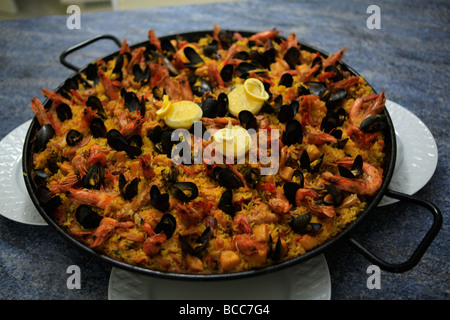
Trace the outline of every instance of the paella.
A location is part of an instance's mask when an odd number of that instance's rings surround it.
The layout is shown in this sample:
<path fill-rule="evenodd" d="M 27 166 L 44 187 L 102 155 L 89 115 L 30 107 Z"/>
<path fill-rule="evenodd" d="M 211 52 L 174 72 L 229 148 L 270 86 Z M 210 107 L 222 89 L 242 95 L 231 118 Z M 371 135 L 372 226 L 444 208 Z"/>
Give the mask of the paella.
<path fill-rule="evenodd" d="M 261 268 L 298 257 L 332 239 L 358 218 L 381 187 L 383 179 L 385 117 L 382 113 L 386 99 L 384 92 L 376 94 L 362 76 L 355 75 L 341 63 L 347 48 L 328 55 L 303 49 L 294 32 L 283 38 L 280 30 L 269 30 L 247 36 L 214 26 L 212 32 L 193 42 L 181 37 L 160 40 L 153 29 L 149 31 L 147 45 L 130 47 L 124 39 L 119 53 L 109 60 L 95 60 L 59 91 L 41 90 L 50 103 L 43 104 L 38 98 L 31 99 L 31 106 L 41 127 L 33 140 L 33 171 L 35 181 L 40 181 L 39 191 L 41 202 L 51 212 L 56 223 L 74 238 L 92 249 L 121 262 L 163 272 L 195 274 L 224 274 Z"/>

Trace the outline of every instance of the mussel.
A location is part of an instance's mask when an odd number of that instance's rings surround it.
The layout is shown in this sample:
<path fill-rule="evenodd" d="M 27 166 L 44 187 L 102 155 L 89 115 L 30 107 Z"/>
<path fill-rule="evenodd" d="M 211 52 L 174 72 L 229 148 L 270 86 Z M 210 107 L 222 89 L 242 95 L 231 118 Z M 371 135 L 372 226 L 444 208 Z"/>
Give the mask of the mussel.
<path fill-rule="evenodd" d="M 107 132 L 107 139 L 108 145 L 117 151 L 126 151 L 129 145 L 128 142 L 117 129 L 112 129 Z"/>
<path fill-rule="evenodd" d="M 192 93 L 196 96 L 200 97 L 204 96 L 207 92 L 212 92 L 213 90 L 212 86 L 211 85 L 207 80 L 200 78 L 193 78 L 192 84 L 190 80 L 190 82 Z"/>
<path fill-rule="evenodd" d="M 194 69 L 195 69 L 204 65 L 205 62 L 203 60 L 197 52 L 192 47 L 188 46 L 186 46 L 183 51 L 185 53 L 184 54 L 189 61 L 189 63 L 184 63 L 184 64 L 187 68 Z"/>
<path fill-rule="evenodd" d="M 86 107 L 90 107 L 93 111 L 94 109 L 98 115 L 104 119 L 106 118 L 106 114 L 102 103 L 98 97 L 94 96 L 90 96 L 86 101 L 85 103 Z"/>
<path fill-rule="evenodd" d="M 245 129 L 257 129 L 257 122 L 256 118 L 251 111 L 245 110 L 241 110 L 238 116 L 238 117 L 241 124 Z"/>
<path fill-rule="evenodd" d="M 327 91 L 327 87 L 325 83 L 321 82 L 305 82 L 305 84 L 308 88 L 311 93 L 311 94 L 319 96 L 319 98 L 322 98 Z"/>
<path fill-rule="evenodd" d="M 202 253 L 206 247 L 207 244 L 212 232 L 211 233 L 211 228 L 208 226 L 203 232 L 197 239 L 192 239 L 192 237 L 179 235 L 179 240 L 182 251 L 189 254 L 197 257 L 201 257 Z"/>
<path fill-rule="evenodd" d="M 130 91 L 125 93 L 123 97 L 124 99 L 125 104 L 128 108 L 130 112 L 135 112 L 139 111 L 141 116 L 145 116 L 145 100 L 142 96 L 141 101 L 137 96 L 135 92 Z"/>
<path fill-rule="evenodd" d="M 379 115 L 381 114 L 377 115 L 370 116 L 363 120 L 360 125 L 360 130 L 366 133 L 371 133 L 384 130 L 388 128 L 386 115 Z"/>
<path fill-rule="evenodd" d="M 147 133 L 147 137 L 155 144 L 161 142 L 161 139 L 163 131 L 161 127 L 162 126 L 156 125 L 154 128 Z"/>
<path fill-rule="evenodd" d="M 92 133 L 93 137 L 98 138 L 103 138 L 107 137 L 107 130 L 103 121 L 101 118 L 94 118 L 91 122 L 89 126 L 90 129 Z"/>
<path fill-rule="evenodd" d="M 232 189 L 227 189 L 222 195 L 219 201 L 218 208 L 226 213 L 232 217 L 234 217 L 235 213 L 237 212 L 239 208 L 237 204 L 233 203 L 232 199 L 233 197 L 233 193 Z"/>
<path fill-rule="evenodd" d="M 142 154 L 142 150 L 141 148 L 143 144 L 142 139 L 143 138 L 139 135 L 138 134 L 131 136 L 128 140 L 128 147 L 126 151 L 127 155 L 132 159 L 136 158 Z"/>
<path fill-rule="evenodd" d="M 64 103 L 62 103 L 56 108 L 56 112 L 59 120 L 62 122 L 66 120 L 72 119 L 72 112 L 70 106 Z"/>
<path fill-rule="evenodd" d="M 301 168 L 306 170 L 312 173 L 318 172 L 322 164 L 324 156 L 324 154 L 323 154 L 317 159 L 311 162 L 308 154 L 306 150 L 304 150 L 301 156 L 300 161 Z"/>
<path fill-rule="evenodd" d="M 318 231 L 321 227 L 322 225 L 319 223 L 311 223 L 312 215 L 309 211 L 307 213 L 300 215 L 295 216 L 289 223 L 290 226 L 295 233 L 302 234 L 306 234 Z"/>
<path fill-rule="evenodd" d="M 290 204 L 295 205 L 296 203 L 296 201 L 295 200 L 297 191 L 301 188 L 301 185 L 299 183 L 293 182 L 286 182 L 283 186 L 284 193 L 286 197 Z"/>
<path fill-rule="evenodd" d="M 337 107 L 343 100 L 346 96 L 347 95 L 347 91 L 344 89 L 340 89 L 342 90 L 339 90 L 334 93 L 330 94 L 326 102 L 326 107 L 331 110 Z"/>
<path fill-rule="evenodd" d="M 285 123 L 293 119 L 297 113 L 299 109 L 299 103 L 297 100 L 293 100 L 289 105 L 282 105 L 278 113 L 278 119 L 281 123 Z"/>
<path fill-rule="evenodd" d="M 174 197 L 183 202 L 187 202 L 193 200 L 198 197 L 198 188 L 195 183 L 191 182 L 176 182 L 178 183 L 174 183 L 171 187 L 171 192 Z"/>
<path fill-rule="evenodd" d="M 268 246 L 269 251 L 268 249 L 267 257 L 272 259 L 275 263 L 276 262 L 280 260 L 282 256 L 282 248 L 281 237 L 279 234 L 278 237 L 277 242 L 274 244 L 273 240 L 271 235 L 269 235 Z"/>
<path fill-rule="evenodd" d="M 67 133 L 66 137 L 66 141 L 69 146 L 74 146 L 80 142 L 83 138 L 83 134 L 74 129 L 72 129 Z"/>
<path fill-rule="evenodd" d="M 175 143 L 172 139 L 172 130 L 167 130 L 169 131 L 163 131 L 161 134 L 161 138 L 160 142 L 156 143 L 155 146 L 156 151 L 160 153 L 160 154 L 164 154 L 171 158 L 172 150 L 173 147 Z"/>
<path fill-rule="evenodd" d="M 125 177 L 122 173 L 119 177 L 119 189 L 122 196 L 125 200 L 130 200 L 136 196 L 138 192 L 138 187 L 139 179 L 137 178 L 132 179 L 130 182 L 127 182 Z"/>
<path fill-rule="evenodd" d="M 156 226 L 154 230 L 154 232 L 158 234 L 162 232 L 166 235 L 167 239 L 171 238 L 176 229 L 176 220 L 172 214 L 167 213 L 163 215 L 163 216 Z"/>
<path fill-rule="evenodd" d="M 355 159 L 352 165 L 351 169 L 338 165 L 338 169 L 341 176 L 352 179 L 359 178 L 362 173 L 363 161 L 362 156 L 358 155 Z"/>
<path fill-rule="evenodd" d="M 36 140 L 34 146 L 34 153 L 38 153 L 46 148 L 48 141 L 54 136 L 55 132 L 53 128 L 50 124 L 44 124 L 39 130 L 36 135 Z"/>
<path fill-rule="evenodd" d="M 159 189 L 157 185 L 153 185 L 150 190 L 150 192 L 151 204 L 157 209 L 163 212 L 166 212 L 170 207 L 169 198 L 169 194 L 165 193 L 162 194 Z"/>
<path fill-rule="evenodd" d="M 296 143 L 301 143 L 303 135 L 302 130 L 302 126 L 297 120 L 293 119 L 288 121 L 286 125 L 286 129 L 282 136 L 282 142 L 286 145 L 290 146 Z"/>
<path fill-rule="evenodd" d="M 43 184 L 38 186 L 36 190 L 36 195 L 38 199 L 40 204 L 47 212 L 51 212 L 58 207 L 61 203 L 61 198 L 58 196 L 53 195 L 47 187 Z"/>
<path fill-rule="evenodd" d="M 286 73 L 282 75 L 278 84 L 280 86 L 291 87 L 293 83 L 293 76 L 291 74 L 287 73 Z"/>
<path fill-rule="evenodd" d="M 83 204 L 81 204 L 77 209 L 75 213 L 75 217 L 79 224 L 83 227 L 87 229 L 94 229 L 98 227 L 103 217 L 96 213 L 92 208 L 87 205 Z"/>
<path fill-rule="evenodd" d="M 259 182 L 260 180 L 260 174 L 259 170 L 250 166 L 245 166 L 241 171 L 242 176 L 243 176 L 246 183 L 250 188 L 255 188 Z"/>
<path fill-rule="evenodd" d="M 176 183 L 178 177 L 178 173 L 179 173 L 176 167 L 173 166 L 168 169 L 163 169 L 161 172 L 161 176 L 164 181 L 172 183 Z"/>
<path fill-rule="evenodd" d="M 88 189 L 99 189 L 103 182 L 104 176 L 104 169 L 100 163 L 96 162 L 90 169 L 87 174 L 83 177 L 82 181 L 83 187 L 87 188 Z"/>
<path fill-rule="evenodd" d="M 150 79 L 150 70 L 148 64 L 147 67 L 146 66 L 145 70 L 142 70 L 138 64 L 135 64 L 133 67 L 132 71 L 136 82 L 143 84 L 147 83 Z"/>
<path fill-rule="evenodd" d="M 224 82 L 228 82 L 232 80 L 233 75 L 234 71 L 234 66 L 231 64 L 227 64 L 221 69 L 220 74 L 221 77 Z"/>
<path fill-rule="evenodd" d="M 236 189 L 244 186 L 243 185 L 243 184 L 239 177 L 229 168 L 223 168 L 218 166 L 213 169 L 213 174 L 216 180 L 218 181 L 220 185 L 228 189 Z"/>
<path fill-rule="evenodd" d="M 299 49 L 295 47 L 292 47 L 288 49 L 283 57 L 283 58 L 289 65 L 291 69 L 295 69 L 295 67 L 297 64 L 300 58 L 300 53 Z"/>

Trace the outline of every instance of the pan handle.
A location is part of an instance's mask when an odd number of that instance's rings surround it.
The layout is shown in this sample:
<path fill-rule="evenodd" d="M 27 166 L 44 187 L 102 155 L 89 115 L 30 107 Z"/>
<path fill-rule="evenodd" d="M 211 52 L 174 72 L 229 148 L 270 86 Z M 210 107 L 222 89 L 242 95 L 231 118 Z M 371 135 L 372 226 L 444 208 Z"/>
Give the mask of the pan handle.
<path fill-rule="evenodd" d="M 80 49 L 85 47 L 94 42 L 104 39 L 109 39 L 115 42 L 120 49 L 121 45 L 121 42 L 114 36 L 106 34 L 102 35 L 99 35 L 87 40 L 77 44 L 63 51 L 60 56 L 60 62 L 65 66 L 77 72 L 79 72 L 80 68 L 66 61 L 66 57 L 70 54 Z"/>
<path fill-rule="evenodd" d="M 427 209 L 432 213 L 434 222 L 416 249 L 406 262 L 396 264 L 390 263 L 378 257 L 363 246 L 353 238 L 348 239 L 365 258 L 377 265 L 382 269 L 389 272 L 398 273 L 404 272 L 410 270 L 416 266 L 440 230 L 443 223 L 443 217 L 441 212 L 437 206 L 430 202 L 406 194 L 391 190 L 387 190 L 385 195 L 399 200 L 409 201 Z"/>

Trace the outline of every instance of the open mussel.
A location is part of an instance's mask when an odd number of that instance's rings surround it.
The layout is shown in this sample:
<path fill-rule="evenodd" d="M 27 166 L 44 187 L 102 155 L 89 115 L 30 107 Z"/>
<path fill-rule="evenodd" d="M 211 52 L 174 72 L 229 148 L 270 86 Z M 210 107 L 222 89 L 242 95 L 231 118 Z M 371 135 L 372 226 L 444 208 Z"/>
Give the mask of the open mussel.
<path fill-rule="evenodd" d="M 233 193 L 232 189 L 227 189 L 222 195 L 219 201 L 218 208 L 224 212 L 232 217 L 234 217 L 235 213 L 239 210 L 239 206 L 232 201 L 233 199 Z"/>
<path fill-rule="evenodd" d="M 130 112 L 135 112 L 139 111 L 141 116 L 145 116 L 145 109 L 146 111 L 145 104 L 145 100 L 142 96 L 141 100 L 137 97 L 136 93 L 135 93 L 131 91 L 125 93 L 123 97 L 124 99 L 125 104 L 128 108 Z"/>
<path fill-rule="evenodd" d="M 276 262 L 280 260 L 282 256 L 282 249 L 281 236 L 279 235 L 277 240 L 275 244 L 274 242 L 271 235 L 269 235 L 268 246 L 269 251 L 268 249 L 267 257 L 271 259 Z"/>
<path fill-rule="evenodd" d="M 135 64 L 133 67 L 132 71 L 136 82 L 143 84 L 147 83 L 150 79 L 150 70 L 148 64 L 147 67 L 146 66 L 145 70 L 142 70 L 138 64 Z"/>
<path fill-rule="evenodd" d="M 198 238 L 196 239 L 189 236 L 183 236 L 179 235 L 179 240 L 182 251 L 196 257 L 201 257 L 201 256 L 203 252 L 206 247 L 212 232 L 210 227 L 208 226 Z"/>
<path fill-rule="evenodd" d="M 283 57 L 283 58 L 289 65 L 291 69 L 295 69 L 295 67 L 298 63 L 300 58 L 300 53 L 299 49 L 295 47 L 292 47 L 288 49 Z"/>
<path fill-rule="evenodd" d="M 94 118 L 91 122 L 89 126 L 89 127 L 94 138 L 106 138 L 107 136 L 107 130 L 103 121 L 101 118 Z"/>
<path fill-rule="evenodd" d="M 107 139 L 108 145 L 117 151 L 124 151 L 128 149 L 129 143 L 128 142 L 117 129 L 112 129 L 107 132 Z"/>
<path fill-rule="evenodd" d="M 255 188 L 260 181 L 260 171 L 257 169 L 250 166 L 245 166 L 241 171 L 241 173 L 247 185 L 251 188 Z"/>
<path fill-rule="evenodd" d="M 221 77 L 224 82 L 228 82 L 232 80 L 233 75 L 234 71 L 234 66 L 231 64 L 227 64 L 221 69 L 220 74 Z"/>
<path fill-rule="evenodd" d="M 384 130 L 388 128 L 388 125 L 386 119 L 387 119 L 386 115 L 379 115 L 381 114 L 377 115 L 370 116 L 363 120 L 360 125 L 360 130 L 366 133 L 371 133 Z"/>
<path fill-rule="evenodd" d="M 208 92 L 213 92 L 213 89 L 209 81 L 206 80 L 202 78 L 193 78 L 192 81 L 190 79 L 190 84 L 192 92 L 195 96 L 202 97 Z"/>
<path fill-rule="evenodd" d="M 322 164 L 324 156 L 324 154 L 323 154 L 317 159 L 311 162 L 308 154 L 306 150 L 304 150 L 301 156 L 300 161 L 301 168 L 306 170 L 312 173 L 318 172 Z"/>
<path fill-rule="evenodd" d="M 94 229 L 98 227 L 103 217 L 96 213 L 92 208 L 87 205 L 83 204 L 81 204 L 77 209 L 75 213 L 75 217 L 79 224 L 83 227 L 87 229 Z"/>
<path fill-rule="evenodd" d="M 293 83 L 293 76 L 291 74 L 287 73 L 286 73 L 282 75 L 278 84 L 280 86 L 291 87 Z"/>
<path fill-rule="evenodd" d="M 295 233 L 302 234 L 306 234 L 318 231 L 321 227 L 322 225 L 319 223 L 311 223 L 312 215 L 309 211 L 307 213 L 299 215 L 296 215 L 289 223 L 290 226 Z"/>
<path fill-rule="evenodd" d="M 293 119 L 297 113 L 299 109 L 299 103 L 297 100 L 293 100 L 289 105 L 282 105 L 278 113 L 278 119 L 281 123 L 285 123 Z"/>
<path fill-rule="evenodd" d="M 303 135 L 302 131 L 302 127 L 300 123 L 297 120 L 293 119 L 288 121 L 286 125 L 286 129 L 283 134 L 282 137 L 282 142 L 286 145 L 290 146 L 296 143 L 301 143 Z"/>
<path fill-rule="evenodd" d="M 301 188 L 301 185 L 298 183 L 290 181 L 291 182 L 286 182 L 283 186 L 284 195 L 285 195 L 290 204 L 295 205 L 296 202 L 295 201 L 297 191 Z"/>
<path fill-rule="evenodd" d="M 198 197 L 199 192 L 197 187 L 195 183 L 191 182 L 176 182 L 178 183 L 174 183 L 171 187 L 171 192 L 174 197 L 183 202 L 187 202 L 193 200 Z"/>
<path fill-rule="evenodd" d="M 179 175 L 178 169 L 174 166 L 170 167 L 168 168 L 170 169 L 163 169 L 161 172 L 161 176 L 164 181 L 172 183 L 176 183 L 176 182 L 178 178 L 178 173 Z"/>
<path fill-rule="evenodd" d="M 213 174 L 214 178 L 218 181 L 220 185 L 228 189 L 236 189 L 244 186 L 243 185 L 243 184 L 239 177 L 229 168 L 223 168 L 218 166 L 213 169 Z"/>
<path fill-rule="evenodd" d="M 36 140 L 34 146 L 34 153 L 38 153 L 46 148 L 47 144 L 52 137 L 54 136 L 55 132 L 53 128 L 50 124 L 44 124 L 39 130 L 36 135 Z"/>
<path fill-rule="evenodd" d="M 80 142 L 84 137 L 83 134 L 74 129 L 72 129 L 67 133 L 66 137 L 66 141 L 69 146 L 74 146 Z"/>
<path fill-rule="evenodd" d="M 119 189 L 122 196 L 125 200 L 130 200 L 136 196 L 138 192 L 138 189 L 139 179 L 137 178 L 132 179 L 130 182 L 127 182 L 125 177 L 122 173 L 119 177 Z"/>
<path fill-rule="evenodd" d="M 87 188 L 88 189 L 100 189 L 101 186 L 103 182 L 104 176 L 104 169 L 100 163 L 96 162 L 90 169 L 87 174 L 83 177 L 82 181 L 83 187 Z"/>
<path fill-rule="evenodd" d="M 176 220 L 174 216 L 166 212 L 156 226 L 154 230 L 154 232 L 158 234 L 162 232 L 166 235 L 167 239 L 171 238 L 176 229 Z"/>
<path fill-rule="evenodd" d="M 347 94 L 347 92 L 345 89 L 341 89 L 329 95 L 327 100 L 326 101 L 326 105 L 327 109 L 331 110 L 334 109 L 343 101 Z"/>
<path fill-rule="evenodd" d="M 99 98 L 95 96 L 90 96 L 86 101 L 85 103 L 86 107 L 89 107 L 97 113 L 101 118 L 105 119 L 106 117 L 106 113 L 104 109 L 103 105 Z"/>
<path fill-rule="evenodd" d="M 325 83 L 321 82 L 317 82 L 311 81 L 313 82 L 306 82 L 304 83 L 308 88 L 311 94 L 319 96 L 319 98 L 322 98 L 325 94 L 327 91 L 327 87 Z"/>
<path fill-rule="evenodd" d="M 352 165 L 351 169 L 342 166 L 338 166 L 338 169 L 341 176 L 352 179 L 359 178 L 362 173 L 363 161 L 362 156 L 358 155 L 355 159 Z"/>
<path fill-rule="evenodd" d="M 131 136 L 128 140 L 128 147 L 126 151 L 127 155 L 132 159 L 139 157 L 142 153 L 142 149 L 141 148 L 143 144 L 142 137 L 138 134 Z"/>
<path fill-rule="evenodd" d="M 167 193 L 161 193 L 158 187 L 159 186 L 153 185 L 150 190 L 150 192 L 151 204 L 157 209 L 163 212 L 166 212 L 170 207 L 169 198 L 169 194 Z"/>
<path fill-rule="evenodd" d="M 183 51 L 185 56 L 189 61 L 189 63 L 184 63 L 184 64 L 187 68 L 194 69 L 198 68 L 204 65 L 204 61 L 198 53 L 192 47 L 188 46 L 186 46 Z"/>
<path fill-rule="evenodd" d="M 38 186 L 36 190 L 36 195 L 38 199 L 40 204 L 47 212 L 51 212 L 57 208 L 61 203 L 61 198 L 58 196 L 53 195 L 47 187 L 43 184 Z"/>
<path fill-rule="evenodd" d="M 70 106 L 64 103 L 62 103 L 56 108 L 56 112 L 59 120 L 62 122 L 66 120 L 72 119 L 73 114 L 72 113 Z"/>
<path fill-rule="evenodd" d="M 257 129 L 257 120 L 256 118 L 251 111 L 245 110 L 241 110 L 238 116 L 238 117 L 241 124 L 245 129 Z"/>

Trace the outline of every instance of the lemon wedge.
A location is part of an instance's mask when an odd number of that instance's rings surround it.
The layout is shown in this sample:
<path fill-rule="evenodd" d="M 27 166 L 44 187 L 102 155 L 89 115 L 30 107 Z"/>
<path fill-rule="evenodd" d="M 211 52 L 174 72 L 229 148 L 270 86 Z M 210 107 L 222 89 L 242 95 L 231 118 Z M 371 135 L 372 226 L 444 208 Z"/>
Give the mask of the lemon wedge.
<path fill-rule="evenodd" d="M 215 132 L 213 136 L 214 141 L 217 143 L 215 150 L 225 156 L 233 156 L 236 158 L 240 158 L 244 156 L 249 150 L 252 140 L 247 130 L 239 126 L 232 126 L 231 121 L 229 121 L 228 126 Z"/>
<path fill-rule="evenodd" d="M 243 84 L 238 86 L 228 94 L 229 106 L 229 112 L 233 115 L 237 117 L 241 111 L 246 110 L 250 111 L 255 115 L 260 111 L 264 103 L 269 97 L 268 93 L 266 92 L 263 84 L 260 80 L 253 78 L 248 78 Z"/>
<path fill-rule="evenodd" d="M 185 101 L 185 100 L 173 102 L 169 100 L 167 96 L 164 96 L 162 108 L 156 112 L 158 118 L 162 118 L 169 127 L 176 129 L 181 128 L 188 129 L 192 126 L 195 121 L 199 121 L 203 114 L 202 109 L 195 103 L 191 101 Z"/>

